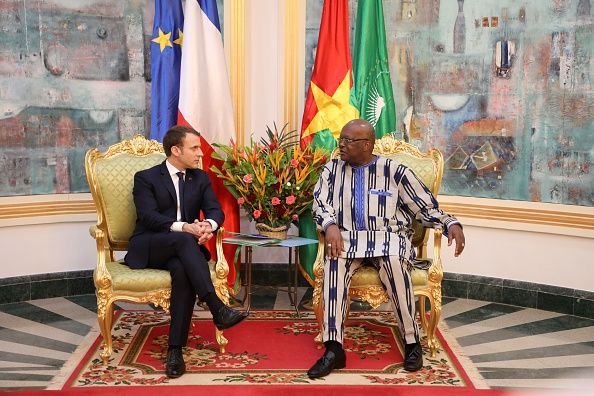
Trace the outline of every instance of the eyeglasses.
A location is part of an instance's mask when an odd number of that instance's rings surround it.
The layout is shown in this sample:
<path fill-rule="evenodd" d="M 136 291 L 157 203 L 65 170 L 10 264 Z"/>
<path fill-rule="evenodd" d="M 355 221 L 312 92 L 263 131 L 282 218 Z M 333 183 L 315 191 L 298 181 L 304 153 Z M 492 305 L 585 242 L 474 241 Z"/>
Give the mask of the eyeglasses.
<path fill-rule="evenodd" d="M 344 143 L 347 145 L 349 145 L 354 142 L 361 141 L 369 141 L 369 139 L 362 138 L 356 139 L 351 139 L 339 137 L 338 141 L 339 145 L 340 143 Z"/>

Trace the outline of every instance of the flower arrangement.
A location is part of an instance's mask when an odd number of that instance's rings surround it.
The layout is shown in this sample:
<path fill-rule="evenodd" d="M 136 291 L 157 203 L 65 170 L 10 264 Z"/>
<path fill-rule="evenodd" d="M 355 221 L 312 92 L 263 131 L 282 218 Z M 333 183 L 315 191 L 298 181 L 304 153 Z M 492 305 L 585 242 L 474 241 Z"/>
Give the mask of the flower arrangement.
<path fill-rule="evenodd" d="M 249 219 L 273 229 L 287 229 L 291 223 L 298 221 L 299 215 L 313 202 L 313 189 L 318 180 L 321 170 L 328 158 L 328 152 L 322 148 L 301 147 L 297 141 L 296 131 L 286 132 L 287 125 L 280 132 L 274 124 L 274 132 L 267 126 L 267 139 L 263 138 L 259 143 L 251 139 L 248 146 L 239 145 L 231 139 L 231 145 L 213 144 L 227 155 L 225 159 L 213 152 L 213 158 L 224 161 L 220 169 L 213 165 L 211 169 L 218 177 L 224 179 L 224 184 L 245 211 Z M 263 229 L 256 227 L 261 233 Z"/>

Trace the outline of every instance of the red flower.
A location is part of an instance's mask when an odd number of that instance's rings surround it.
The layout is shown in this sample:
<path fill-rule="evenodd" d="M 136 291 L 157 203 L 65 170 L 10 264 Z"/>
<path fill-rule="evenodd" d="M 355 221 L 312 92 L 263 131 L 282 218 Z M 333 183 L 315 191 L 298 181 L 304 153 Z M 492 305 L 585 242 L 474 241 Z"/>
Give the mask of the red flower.
<path fill-rule="evenodd" d="M 299 215 L 295 214 L 292 215 L 292 220 L 296 221 L 297 220 L 299 219 Z"/>
<path fill-rule="evenodd" d="M 311 203 L 312 199 L 311 190 L 315 184 L 324 165 L 321 161 L 327 150 L 319 148 L 301 147 L 296 142 L 292 142 L 292 131 L 278 131 L 276 127 L 272 129 L 267 128 L 267 137 L 259 142 L 251 140 L 249 145 L 245 146 L 232 141 L 229 145 L 215 144 L 227 157 L 221 168 L 211 167 L 218 177 L 225 179 L 225 184 L 236 198 L 236 202 L 247 212 L 249 218 L 273 227 L 286 226 L 299 219 L 294 214 Z"/>

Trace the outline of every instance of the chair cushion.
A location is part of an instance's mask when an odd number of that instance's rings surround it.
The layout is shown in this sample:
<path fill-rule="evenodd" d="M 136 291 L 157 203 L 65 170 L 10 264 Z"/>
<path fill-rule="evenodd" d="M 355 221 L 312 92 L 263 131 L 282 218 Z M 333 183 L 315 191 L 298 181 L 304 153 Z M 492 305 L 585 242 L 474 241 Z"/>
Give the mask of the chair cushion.
<path fill-rule="evenodd" d="M 169 271 L 165 270 L 145 268 L 146 269 L 131 269 L 120 260 L 119 262 L 109 262 L 105 264 L 112 279 L 113 290 L 120 291 L 138 292 L 139 293 L 171 288 L 171 277 Z"/>
<path fill-rule="evenodd" d="M 382 287 L 380 279 L 378 275 L 378 270 L 374 267 L 370 265 L 365 265 L 358 269 L 352 279 L 350 287 L 353 288 L 364 288 L 374 286 Z M 411 274 L 414 287 L 426 287 L 428 283 L 428 270 L 417 269 L 413 267 Z"/>
<path fill-rule="evenodd" d="M 117 262 L 107 262 L 106 267 L 112 279 L 113 290 L 135 292 L 139 293 L 171 288 L 171 277 L 169 271 L 149 268 L 141 269 L 130 269 L 127 265 L 123 264 L 123 258 Z M 212 259 L 209 263 L 210 274 L 213 281 L 216 277 L 215 268 L 216 263 Z"/>
<path fill-rule="evenodd" d="M 424 269 L 418 269 L 413 267 L 413 269 L 411 272 L 412 280 L 414 288 L 415 287 L 427 287 L 428 283 L 428 278 L 429 272 L 427 269 L 423 270 Z"/>

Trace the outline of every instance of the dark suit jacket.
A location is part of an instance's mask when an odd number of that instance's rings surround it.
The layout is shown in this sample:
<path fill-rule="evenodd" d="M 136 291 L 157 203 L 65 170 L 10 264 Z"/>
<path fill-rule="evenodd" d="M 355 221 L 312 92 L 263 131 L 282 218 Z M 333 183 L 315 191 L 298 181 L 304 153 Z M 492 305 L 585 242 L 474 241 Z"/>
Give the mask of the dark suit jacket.
<path fill-rule="evenodd" d="M 177 203 L 175 188 L 165 162 L 150 168 L 136 173 L 134 177 L 133 197 L 137 213 L 136 225 L 131 238 L 125 261 L 131 268 L 144 268 L 148 265 L 149 245 L 151 237 L 154 233 L 169 232 L 171 224 L 176 221 Z M 207 173 L 200 169 L 188 169 L 186 172 L 184 194 L 185 219 L 190 223 L 197 219 L 201 219 L 200 210 L 205 219 L 213 219 L 220 227 L 224 220 L 224 213 L 215 195 Z M 210 260 L 210 252 L 202 245 L 201 249 L 207 260 Z"/>

